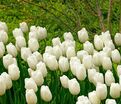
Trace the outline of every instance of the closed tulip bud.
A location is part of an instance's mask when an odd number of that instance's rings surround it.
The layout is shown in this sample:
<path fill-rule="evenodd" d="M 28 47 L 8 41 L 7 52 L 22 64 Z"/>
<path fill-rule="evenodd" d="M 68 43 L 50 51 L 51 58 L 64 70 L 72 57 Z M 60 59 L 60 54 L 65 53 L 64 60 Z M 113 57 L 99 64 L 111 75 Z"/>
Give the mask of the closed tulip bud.
<path fill-rule="evenodd" d="M 5 52 L 5 47 L 3 43 L 4 42 L 0 42 L 0 58 L 2 58 Z"/>
<path fill-rule="evenodd" d="M 35 93 L 36 92 L 37 92 L 38 89 L 36 84 L 34 80 L 32 79 L 34 78 L 25 78 L 25 89 L 33 89 Z"/>
<path fill-rule="evenodd" d="M 27 58 L 27 62 L 30 68 L 35 69 L 38 62 L 36 56 L 32 55 L 31 55 Z"/>
<path fill-rule="evenodd" d="M 44 81 L 43 76 L 41 72 L 41 70 L 37 70 L 33 72 L 32 71 L 31 76 L 34 80 L 37 85 L 40 86 L 42 85 Z"/>
<path fill-rule="evenodd" d="M 115 79 L 112 72 L 110 70 L 106 70 L 108 71 L 105 73 L 105 82 L 108 87 L 109 85 L 110 87 L 111 83 L 115 83 Z"/>
<path fill-rule="evenodd" d="M 100 104 L 101 100 L 100 102 L 100 99 L 96 93 L 96 91 L 91 91 L 93 92 L 89 92 L 88 95 L 89 99 L 91 103 L 92 104 Z"/>
<path fill-rule="evenodd" d="M 108 57 L 104 57 L 102 63 L 103 68 L 106 70 L 111 70 L 112 68 L 112 63 L 110 58 Z"/>
<path fill-rule="evenodd" d="M 86 50 L 89 54 L 93 54 L 94 50 L 94 48 L 93 44 L 88 41 L 86 41 L 83 45 L 85 52 Z"/>
<path fill-rule="evenodd" d="M 32 72 L 34 72 L 34 70 L 30 68 L 28 68 L 28 73 L 30 77 L 32 76 Z"/>
<path fill-rule="evenodd" d="M 117 75 L 120 76 L 121 74 L 121 65 L 118 65 L 117 68 Z"/>
<path fill-rule="evenodd" d="M 121 38 L 121 33 L 116 33 L 115 37 L 114 35 L 114 40 L 117 46 L 121 46 L 121 40 L 120 42 Z"/>
<path fill-rule="evenodd" d="M 69 90 L 72 95 L 78 95 L 80 92 L 80 86 L 78 82 L 75 78 L 72 79 L 68 81 L 68 86 Z"/>
<path fill-rule="evenodd" d="M 102 83 L 103 85 L 104 81 L 104 78 L 102 73 L 98 72 L 97 71 L 94 75 L 93 80 L 95 81 L 93 82 L 96 86 L 97 84 L 98 83 Z"/>
<path fill-rule="evenodd" d="M 39 40 L 45 39 L 47 36 L 47 31 L 45 27 L 44 28 L 42 27 L 37 27 L 37 35 Z"/>
<path fill-rule="evenodd" d="M 96 69 L 88 69 L 88 79 L 91 83 L 95 81 L 94 80 L 93 78 L 96 72 Z"/>
<path fill-rule="evenodd" d="M 53 54 L 53 48 L 50 46 L 46 46 L 45 51 L 45 53 Z"/>
<path fill-rule="evenodd" d="M 28 26 L 26 22 L 23 22 L 19 24 L 19 25 L 21 29 L 24 33 L 28 32 Z"/>
<path fill-rule="evenodd" d="M 88 69 L 92 68 L 93 64 L 92 57 L 91 55 L 86 55 L 85 57 L 84 55 L 82 62 L 84 65 L 86 69 Z"/>
<path fill-rule="evenodd" d="M 96 93 L 98 97 L 102 100 L 106 99 L 107 95 L 107 88 L 106 84 L 104 84 L 98 83 L 96 87 Z"/>
<path fill-rule="evenodd" d="M 0 33 L 0 42 L 4 42 L 2 43 L 6 44 L 8 40 L 8 34 L 3 30 L 1 30 Z"/>
<path fill-rule="evenodd" d="M 52 54 L 48 53 L 43 53 L 43 60 L 46 64 L 47 63 L 48 57 Z"/>
<path fill-rule="evenodd" d="M 98 52 L 96 53 L 94 53 L 93 56 L 93 61 L 94 65 L 99 66 L 101 66 L 101 61 L 99 57 L 100 57 L 100 53 Z"/>
<path fill-rule="evenodd" d="M 22 36 L 22 38 L 24 34 L 23 33 L 21 29 L 20 28 L 16 28 L 12 31 L 14 38 L 17 38 L 18 36 Z"/>
<path fill-rule="evenodd" d="M 31 26 L 30 29 L 31 32 L 36 31 L 37 31 L 37 27 L 35 26 Z"/>
<path fill-rule="evenodd" d="M 94 38 L 94 43 L 95 47 L 97 50 L 101 50 L 103 47 L 103 40 L 99 37 L 101 36 L 95 35 Z"/>
<path fill-rule="evenodd" d="M 40 94 L 43 101 L 44 100 L 46 102 L 50 102 L 52 99 L 52 94 L 48 86 L 42 85 L 40 90 Z"/>
<path fill-rule="evenodd" d="M 28 46 L 31 50 L 33 52 L 37 51 L 39 48 L 39 44 L 37 39 L 33 38 L 31 38 L 30 40 L 29 38 L 28 45 Z"/>
<path fill-rule="evenodd" d="M 56 59 L 59 59 L 60 56 L 62 56 L 62 51 L 60 47 L 60 46 L 57 45 L 53 47 L 53 55 L 56 56 Z"/>
<path fill-rule="evenodd" d="M 36 31 L 33 31 L 29 32 L 29 39 L 33 38 L 38 39 L 37 34 L 37 32 Z"/>
<path fill-rule="evenodd" d="M 66 53 L 67 58 L 70 59 L 70 58 L 75 56 L 76 55 L 75 48 L 73 47 L 68 47 Z"/>
<path fill-rule="evenodd" d="M 103 49 L 103 53 L 104 51 L 106 53 L 108 57 L 111 57 L 111 51 L 112 51 L 110 47 L 104 47 Z"/>
<path fill-rule="evenodd" d="M 111 40 L 111 36 L 109 32 L 110 31 L 105 31 L 107 32 L 102 32 L 102 33 L 101 37 L 104 43 Z"/>
<path fill-rule="evenodd" d="M 99 55 L 101 57 L 99 57 L 101 64 L 103 63 L 103 59 L 104 57 L 108 57 L 106 53 L 107 52 L 101 51 L 100 50 Z"/>
<path fill-rule="evenodd" d="M 25 97 L 26 95 L 26 100 L 27 104 L 36 104 L 37 102 L 37 97 L 33 89 L 28 89 L 27 88 L 26 93 Z"/>
<path fill-rule="evenodd" d="M 121 56 L 118 50 L 116 49 L 112 51 L 111 56 L 113 62 L 118 64 L 118 62 L 119 64 L 121 60 Z"/>
<path fill-rule="evenodd" d="M 20 72 L 18 66 L 14 64 L 10 64 L 12 65 L 9 65 L 8 69 L 8 73 L 10 76 L 12 80 L 18 80 L 20 76 Z"/>
<path fill-rule="evenodd" d="M 7 52 L 13 56 L 14 57 L 18 56 L 17 55 L 17 50 L 15 46 L 11 43 L 7 44 L 9 45 L 6 45 Z"/>
<path fill-rule="evenodd" d="M 91 104 L 91 103 L 88 98 L 89 97 L 85 96 L 82 95 L 77 98 L 78 102 L 77 100 L 78 103 L 75 104 Z"/>
<path fill-rule="evenodd" d="M 36 58 L 38 62 L 43 60 L 41 53 L 40 53 L 37 51 L 36 50 L 33 54 Z"/>
<path fill-rule="evenodd" d="M 86 70 L 83 64 L 77 64 L 76 69 L 76 76 L 78 79 L 79 80 L 84 80 L 86 77 Z"/>
<path fill-rule="evenodd" d="M 105 46 L 111 48 L 111 50 L 114 50 L 115 48 L 115 46 L 113 42 L 112 41 L 111 39 L 110 41 L 106 41 L 105 44 Z"/>
<path fill-rule="evenodd" d="M 10 75 L 5 72 L 4 72 L 0 75 L 3 77 L 5 85 L 6 85 L 6 89 L 10 89 L 12 86 L 12 81 Z"/>
<path fill-rule="evenodd" d="M 49 69 L 53 71 L 58 69 L 58 63 L 55 56 L 52 55 L 51 54 L 45 62 L 46 64 L 49 68 Z"/>
<path fill-rule="evenodd" d="M 71 32 L 67 32 L 65 33 L 64 34 L 64 40 L 72 40 L 73 42 L 73 39 L 74 41 L 73 36 Z"/>
<path fill-rule="evenodd" d="M 0 30 L 3 30 L 7 32 L 8 30 L 7 24 L 5 22 L 1 22 L 0 20 Z"/>
<path fill-rule="evenodd" d="M 26 45 L 26 41 L 24 37 L 22 36 L 17 36 L 16 39 L 16 45 L 19 51 L 23 46 L 24 48 Z"/>
<path fill-rule="evenodd" d="M 106 100 L 105 104 L 117 104 L 115 100 L 113 99 L 106 99 Z"/>
<path fill-rule="evenodd" d="M 84 50 L 79 51 L 77 53 L 77 57 L 82 61 L 84 56 L 89 54 L 88 53 L 88 52 Z"/>
<path fill-rule="evenodd" d="M 64 88 L 68 88 L 68 82 L 69 78 L 65 75 L 64 75 L 60 77 L 60 80 L 61 84 Z"/>
<path fill-rule="evenodd" d="M 47 70 L 46 66 L 44 62 L 40 61 L 36 66 L 36 70 L 40 70 L 44 78 L 45 77 L 47 76 Z"/>
<path fill-rule="evenodd" d="M 30 49 L 30 48 L 23 47 L 22 49 L 21 47 L 21 58 L 25 61 L 27 61 L 27 59 L 32 53 Z"/>
<path fill-rule="evenodd" d="M 110 87 L 110 96 L 113 98 L 119 98 L 120 96 L 120 90 L 121 92 L 120 85 L 117 83 L 112 83 Z"/>
<path fill-rule="evenodd" d="M 6 86 L 5 81 L 1 75 L 0 78 L 0 96 L 4 95 L 6 91 Z"/>
<path fill-rule="evenodd" d="M 52 42 L 53 46 L 57 46 L 56 45 L 60 46 L 61 44 L 60 38 L 58 37 L 54 38 L 53 37 Z"/>
<path fill-rule="evenodd" d="M 3 64 L 6 69 L 8 69 L 8 66 L 12 64 L 13 64 L 14 61 L 12 55 L 8 54 L 4 56 L 3 57 Z"/>
<path fill-rule="evenodd" d="M 67 58 L 62 56 L 60 56 L 59 61 L 59 69 L 63 72 L 67 72 L 69 69 L 69 63 Z"/>
<path fill-rule="evenodd" d="M 87 41 L 89 37 L 88 38 L 88 33 L 86 29 L 84 28 L 82 28 L 79 32 L 78 30 L 78 35 L 79 41 L 83 43 Z"/>

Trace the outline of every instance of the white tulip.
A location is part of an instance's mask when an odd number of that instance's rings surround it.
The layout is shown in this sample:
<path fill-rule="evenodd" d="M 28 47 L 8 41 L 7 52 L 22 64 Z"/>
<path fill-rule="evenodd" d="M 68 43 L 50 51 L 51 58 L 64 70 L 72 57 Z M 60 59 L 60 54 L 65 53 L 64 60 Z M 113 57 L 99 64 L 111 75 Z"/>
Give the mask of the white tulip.
<path fill-rule="evenodd" d="M 112 68 L 112 63 L 110 58 L 108 57 L 104 57 L 102 63 L 103 69 L 107 70 L 111 70 Z"/>
<path fill-rule="evenodd" d="M 24 37 L 22 36 L 17 36 L 16 39 L 16 45 L 18 50 L 22 49 L 21 48 L 26 46 L 26 41 Z"/>
<path fill-rule="evenodd" d="M 91 91 L 93 92 L 89 92 L 88 95 L 89 99 L 91 103 L 92 104 L 100 104 L 101 100 L 100 102 L 100 99 L 96 93 L 96 91 Z"/>
<path fill-rule="evenodd" d="M 31 55 L 27 58 L 27 62 L 30 68 L 35 69 L 38 62 L 36 56 L 32 55 Z"/>
<path fill-rule="evenodd" d="M 101 37 L 104 43 L 111 40 L 111 36 L 109 32 L 110 31 L 105 31 L 107 32 L 102 32 L 102 33 Z"/>
<path fill-rule="evenodd" d="M 58 37 L 54 38 L 53 37 L 52 42 L 53 46 L 57 46 L 56 45 L 60 46 L 61 44 L 60 38 Z"/>
<path fill-rule="evenodd" d="M 0 30 L 3 30 L 7 32 L 8 30 L 7 24 L 5 22 L 1 22 L 0 20 Z"/>
<path fill-rule="evenodd" d="M 88 55 L 88 52 L 84 50 L 79 51 L 77 52 L 77 56 L 82 62 L 83 57 L 86 55 Z"/>
<path fill-rule="evenodd" d="M 113 99 L 106 99 L 105 104 L 117 104 L 115 100 Z"/>
<path fill-rule="evenodd" d="M 59 60 L 58 64 L 59 62 L 59 69 L 63 72 L 67 72 L 69 69 L 69 63 L 67 58 L 62 56 L 60 56 Z"/>
<path fill-rule="evenodd" d="M 89 97 L 85 96 L 82 95 L 77 98 L 78 99 L 76 103 L 77 104 L 91 104 L 91 103 L 88 98 Z"/>
<path fill-rule="evenodd" d="M 27 88 L 26 93 L 25 97 L 26 95 L 26 100 L 27 104 L 36 104 L 37 102 L 37 97 L 33 89 L 28 89 Z"/>
<path fill-rule="evenodd" d="M 114 40 L 117 46 L 121 46 L 121 40 L 120 42 L 121 38 L 121 33 L 116 33 L 116 36 L 115 34 Z"/>
<path fill-rule="evenodd" d="M 23 22 L 19 24 L 19 25 L 21 29 L 24 33 L 28 32 L 28 26 L 26 22 Z"/>
<path fill-rule="evenodd" d="M 111 83 L 115 83 L 115 79 L 112 72 L 109 70 L 107 70 L 105 74 L 105 82 L 108 87 L 109 85 L 110 87 Z"/>
<path fill-rule="evenodd" d="M 37 92 L 38 89 L 36 84 L 34 80 L 31 78 L 25 78 L 25 89 L 33 89 L 35 93 L 36 92 Z"/>
<path fill-rule="evenodd" d="M 41 70 L 37 70 L 33 72 L 32 71 L 31 76 L 34 80 L 37 85 L 40 86 L 42 85 L 44 81 L 43 76 L 41 72 Z"/>
<path fill-rule="evenodd" d="M 2 58 L 5 52 L 5 47 L 3 43 L 4 42 L 0 42 L 0 58 Z"/>
<path fill-rule="evenodd" d="M 97 50 L 101 50 L 103 47 L 103 40 L 99 37 L 101 36 L 95 35 L 94 38 L 94 43 L 95 47 Z"/>
<path fill-rule="evenodd" d="M 17 38 L 18 36 L 22 36 L 22 38 L 24 34 L 23 33 L 21 29 L 22 28 L 16 28 L 12 31 L 14 38 Z"/>
<path fill-rule="evenodd" d="M 67 32 L 65 33 L 64 34 L 64 40 L 72 40 L 73 42 L 73 39 L 74 41 L 73 36 L 71 32 Z"/>
<path fill-rule="evenodd" d="M 89 54 L 93 54 L 94 50 L 94 47 L 92 43 L 88 41 L 86 41 L 83 45 L 84 50 L 88 52 Z"/>
<path fill-rule="evenodd" d="M 36 31 L 33 31 L 29 32 L 29 39 L 33 38 L 38 39 L 37 34 L 37 32 Z"/>
<path fill-rule="evenodd" d="M 116 49 L 112 51 L 111 56 L 113 62 L 119 64 L 121 60 L 121 56 L 118 50 Z"/>
<path fill-rule="evenodd" d="M 82 62 L 84 65 L 86 69 L 88 69 L 92 68 L 93 64 L 92 56 L 90 55 L 86 55 L 85 57 L 84 55 Z"/>
<path fill-rule="evenodd" d="M 102 51 L 100 51 L 99 54 L 100 57 L 99 57 L 101 64 L 103 63 L 103 59 L 104 57 L 108 57 L 106 52 Z"/>
<path fill-rule="evenodd" d="M 47 31 L 45 27 L 44 28 L 42 27 L 37 27 L 37 35 L 39 40 L 45 39 L 47 36 Z"/>
<path fill-rule="evenodd" d="M 112 51 L 110 47 L 104 47 L 103 49 L 103 53 L 104 51 L 106 53 L 108 57 L 111 57 L 111 51 Z"/>
<path fill-rule="evenodd" d="M 107 95 L 107 88 L 106 84 L 97 83 L 96 89 L 96 93 L 98 97 L 102 100 L 106 99 Z"/>
<path fill-rule="evenodd" d="M 39 48 L 39 44 L 37 39 L 33 38 L 31 38 L 30 40 L 29 38 L 28 45 L 28 46 L 31 50 L 33 52 L 37 51 Z"/>
<path fill-rule="evenodd" d="M 1 75 L 0 78 L 0 96 L 4 95 L 6 91 L 6 86 L 5 81 Z"/>
<path fill-rule="evenodd" d="M 8 35 L 4 30 L 0 30 L 0 42 L 4 42 L 2 43 L 6 44 L 8 40 Z"/>
<path fill-rule="evenodd" d="M 38 62 L 43 60 L 41 53 L 40 53 L 37 51 L 36 50 L 33 54 L 36 58 Z"/>
<path fill-rule="evenodd" d="M 67 58 L 70 59 L 70 58 L 75 56 L 76 55 L 75 48 L 73 47 L 68 47 L 66 53 Z"/>
<path fill-rule="evenodd" d="M 76 69 L 76 76 L 78 79 L 79 80 L 84 80 L 86 77 L 86 70 L 83 64 L 77 64 Z"/>
<path fill-rule="evenodd" d="M 68 82 L 69 78 L 65 75 L 64 75 L 60 77 L 60 80 L 61 84 L 64 88 L 68 88 Z"/>
<path fill-rule="evenodd" d="M 88 38 L 88 33 L 86 29 L 84 28 L 82 28 L 79 32 L 78 30 L 78 35 L 79 41 L 83 43 L 87 41 L 89 37 Z"/>
<path fill-rule="evenodd" d="M 117 68 L 117 75 L 120 76 L 121 74 L 121 65 L 118 65 Z"/>
<path fill-rule="evenodd" d="M 25 61 L 27 61 L 27 59 L 32 53 L 30 49 L 31 48 L 22 47 L 21 50 L 21 58 Z"/>
<path fill-rule="evenodd" d="M 78 95 L 80 92 L 80 86 L 78 82 L 74 77 L 73 79 L 69 80 L 68 81 L 68 86 L 69 90 L 72 95 Z"/>
<path fill-rule="evenodd" d="M 119 98 L 120 96 L 120 91 L 121 91 L 119 83 L 112 83 L 110 87 L 110 96 L 113 98 Z"/>
<path fill-rule="evenodd" d="M 55 45 L 57 46 L 53 46 L 53 55 L 56 56 L 56 59 L 59 59 L 60 56 L 62 56 L 62 51 L 60 47 L 61 46 Z"/>
<path fill-rule="evenodd" d="M 8 43 L 10 44 L 6 45 L 7 52 L 13 56 L 16 57 L 17 55 L 17 50 L 15 46 L 11 43 Z"/>
<path fill-rule="evenodd" d="M 40 70 L 44 78 L 45 77 L 47 76 L 47 70 L 46 66 L 44 62 L 40 61 L 36 66 L 36 70 Z"/>
<path fill-rule="evenodd" d="M 37 27 L 35 26 L 31 26 L 30 28 L 30 32 L 37 31 Z"/>
<path fill-rule="evenodd" d="M 50 46 L 46 46 L 45 51 L 45 53 L 53 54 L 53 48 Z"/>
<path fill-rule="evenodd" d="M 96 72 L 96 69 L 88 69 L 88 79 L 91 83 L 95 81 L 94 80 L 93 78 Z"/>
<path fill-rule="evenodd" d="M 113 51 L 115 48 L 115 46 L 113 42 L 111 41 L 113 40 L 110 40 L 105 42 L 105 46 L 111 48 Z"/>
<path fill-rule="evenodd" d="M 43 101 L 44 100 L 46 102 L 50 102 L 52 99 L 52 94 L 48 86 L 42 85 L 40 90 L 40 94 Z"/>
<path fill-rule="evenodd" d="M 4 82 L 6 85 L 6 89 L 10 89 L 12 86 L 12 81 L 10 75 L 5 72 L 4 72 L 0 75 L 3 77 L 4 81 Z"/>
<path fill-rule="evenodd" d="M 32 72 L 34 72 L 34 70 L 30 68 L 28 68 L 28 73 L 31 78 Z"/>
<path fill-rule="evenodd" d="M 19 67 L 17 65 L 13 64 L 12 64 L 8 66 L 8 73 L 10 76 L 12 80 L 18 80 L 20 76 L 20 74 Z"/>
<path fill-rule="evenodd" d="M 6 69 L 7 69 L 9 65 L 13 64 L 14 60 L 12 56 L 13 55 L 7 54 L 4 56 L 3 57 L 3 64 Z"/>
<path fill-rule="evenodd" d="M 93 56 L 93 61 L 94 65 L 99 66 L 101 66 L 101 61 L 99 57 L 100 57 L 100 53 L 98 52 L 96 53 L 94 53 Z"/>

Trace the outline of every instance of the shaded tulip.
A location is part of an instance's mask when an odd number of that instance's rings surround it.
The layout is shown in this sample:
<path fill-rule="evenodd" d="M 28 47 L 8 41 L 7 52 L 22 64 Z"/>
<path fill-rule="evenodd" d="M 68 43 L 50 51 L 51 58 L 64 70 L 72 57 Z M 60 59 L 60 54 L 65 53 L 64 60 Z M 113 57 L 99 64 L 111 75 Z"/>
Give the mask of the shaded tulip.
<path fill-rule="evenodd" d="M 46 46 L 45 51 L 45 53 L 53 54 L 53 48 L 50 46 Z"/>
<path fill-rule="evenodd" d="M 1 75 L 0 78 L 0 96 L 4 95 L 6 91 L 6 86 L 5 81 Z"/>
<path fill-rule="evenodd" d="M 106 99 L 106 100 L 105 104 L 117 104 L 115 100 L 113 99 Z"/>
<path fill-rule="evenodd" d="M 75 48 L 73 47 L 68 47 L 66 53 L 67 58 L 70 59 L 70 58 L 75 56 L 76 55 Z"/>
<path fill-rule="evenodd" d="M 104 51 L 106 53 L 108 57 L 111 57 L 111 51 L 112 51 L 110 47 L 104 47 L 103 49 L 103 53 Z"/>
<path fill-rule="evenodd" d="M 48 86 L 42 85 L 40 90 L 40 94 L 43 101 L 44 100 L 46 102 L 50 102 L 52 99 L 52 94 Z"/>
<path fill-rule="evenodd" d="M 74 41 L 73 36 L 71 32 L 67 32 L 65 33 L 64 34 L 64 40 L 72 40 L 73 42 L 73 39 Z"/>
<path fill-rule="evenodd" d="M 80 86 L 77 80 L 75 79 L 77 78 L 72 78 L 74 79 L 68 80 L 68 86 L 69 90 L 72 95 L 78 95 L 80 92 Z"/>
<path fill-rule="evenodd" d="M 7 32 L 8 30 L 7 24 L 5 22 L 1 22 L 0 20 L 0 30 L 3 30 Z"/>
<path fill-rule="evenodd" d="M 87 41 L 89 37 L 88 38 L 88 33 L 86 29 L 84 28 L 82 28 L 79 32 L 78 30 L 78 35 L 79 41 L 83 43 Z"/>
<path fill-rule="evenodd" d="M 52 42 L 53 46 L 57 46 L 56 45 L 60 46 L 61 44 L 60 38 L 58 37 L 54 38 L 53 37 Z"/>
<path fill-rule="evenodd" d="M 4 30 L 0 30 L 0 42 L 4 42 L 2 43 L 6 44 L 8 40 L 8 35 Z"/>
<path fill-rule="evenodd" d="M 60 56 L 62 56 L 62 51 L 60 47 L 61 46 L 55 45 L 57 46 L 53 46 L 53 55 L 56 56 L 56 59 L 59 59 Z"/>
<path fill-rule="evenodd" d="M 37 31 L 37 27 L 33 25 L 33 26 L 30 27 L 30 32 Z"/>
<path fill-rule="evenodd" d="M 114 35 L 114 40 L 117 46 L 121 46 L 121 33 L 116 33 L 115 37 Z"/>
<path fill-rule="evenodd" d="M 91 104 L 91 103 L 88 98 L 89 97 L 85 96 L 82 95 L 78 97 L 77 100 L 76 104 Z"/>
<path fill-rule="evenodd" d="M 29 32 L 29 39 L 33 38 L 38 39 L 37 34 L 37 32 L 36 31 L 33 31 Z"/>
<path fill-rule="evenodd" d="M 115 48 L 115 46 L 113 42 L 111 41 L 113 40 L 110 40 L 105 42 L 105 46 L 111 48 L 113 51 Z"/>
<path fill-rule="evenodd" d="M 5 52 L 5 47 L 3 43 L 4 42 L 0 42 L 0 58 L 2 58 Z"/>
<path fill-rule="evenodd" d="M 102 32 L 102 35 L 100 35 L 102 40 L 103 40 L 104 43 L 111 40 L 111 35 L 109 31 L 105 31 L 107 32 Z"/>
<path fill-rule="evenodd" d="M 26 93 L 25 97 L 26 95 L 26 100 L 27 104 L 36 104 L 37 102 L 37 97 L 33 89 L 28 89 L 27 88 Z"/>
<path fill-rule="evenodd" d="M 99 57 L 100 57 L 100 53 L 96 52 L 98 53 L 94 53 L 93 56 L 93 62 L 95 66 L 101 66 L 101 61 Z"/>
<path fill-rule="evenodd" d="M 77 57 L 82 61 L 84 56 L 89 54 L 88 53 L 88 52 L 84 50 L 79 51 L 77 53 Z"/>
<path fill-rule="evenodd" d="M 28 32 L 28 26 L 26 22 L 23 22 L 19 24 L 19 25 L 21 29 L 24 33 Z"/>
<path fill-rule="evenodd" d="M 61 84 L 64 88 L 68 88 L 68 82 L 69 78 L 65 75 L 64 75 L 60 77 L 60 80 Z"/>
<path fill-rule="evenodd" d="M 8 73 L 10 76 L 12 80 L 18 80 L 20 76 L 20 74 L 19 67 L 17 65 L 13 64 L 12 64 L 8 66 Z"/>
<path fill-rule="evenodd" d="M 12 31 L 14 38 L 17 38 L 18 36 L 22 36 L 22 38 L 24 34 L 23 33 L 21 29 L 22 28 L 16 28 Z"/>
<path fill-rule="evenodd" d="M 41 53 L 40 53 L 37 51 L 36 50 L 33 54 L 36 58 L 38 62 L 43 60 Z"/>
<path fill-rule="evenodd" d="M 118 65 L 117 68 L 117 75 L 120 76 L 121 74 L 121 65 Z"/>

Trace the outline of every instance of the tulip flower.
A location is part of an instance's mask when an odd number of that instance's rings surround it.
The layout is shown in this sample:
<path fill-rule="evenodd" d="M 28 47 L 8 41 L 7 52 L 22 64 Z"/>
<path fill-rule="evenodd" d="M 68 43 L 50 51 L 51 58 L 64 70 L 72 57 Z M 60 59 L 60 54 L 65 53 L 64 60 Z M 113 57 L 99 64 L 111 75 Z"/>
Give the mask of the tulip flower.
<path fill-rule="evenodd" d="M 105 47 L 103 48 L 103 52 L 105 52 L 108 57 L 111 57 L 111 51 L 112 51 L 110 47 Z"/>
<path fill-rule="evenodd" d="M 121 65 L 118 65 L 117 68 L 117 75 L 120 76 L 121 74 Z"/>
<path fill-rule="evenodd" d="M 6 44 L 8 40 L 8 35 L 4 30 L 0 30 L 0 42 L 4 42 L 2 43 Z"/>
<path fill-rule="evenodd" d="M 41 53 L 40 53 L 37 51 L 36 50 L 33 54 L 36 58 L 38 62 L 43 60 Z"/>
<path fill-rule="evenodd" d="M 94 53 L 93 56 L 93 61 L 94 65 L 99 66 L 101 66 L 101 61 L 99 57 L 100 57 L 100 53 L 98 52 L 96 53 Z"/>
<path fill-rule="evenodd" d="M 43 101 L 44 100 L 46 102 L 50 102 L 52 99 L 52 95 L 50 90 L 48 86 L 42 85 L 40 90 L 40 94 Z"/>
<path fill-rule="evenodd" d="M 67 58 L 70 59 L 70 58 L 75 56 L 76 55 L 75 48 L 73 47 L 68 47 L 66 53 Z"/>
<path fill-rule="evenodd" d="M 16 28 L 12 31 L 14 38 L 17 38 L 18 36 L 22 36 L 22 38 L 24 34 L 23 33 L 21 29 L 22 28 Z"/>
<path fill-rule="evenodd" d="M 28 26 L 26 22 L 23 22 L 19 24 L 19 25 L 21 29 L 24 33 L 28 32 Z"/>
<path fill-rule="evenodd" d="M 105 104 L 117 104 L 115 100 L 113 99 L 106 99 Z"/>
<path fill-rule="evenodd" d="M 109 31 L 105 31 L 107 32 L 102 32 L 101 38 L 103 41 L 103 43 L 107 43 L 106 42 L 111 40 L 111 33 L 110 35 Z"/>
<path fill-rule="evenodd" d="M 117 46 L 121 46 L 121 40 L 120 42 L 121 38 L 121 33 L 116 33 L 115 37 L 114 35 L 114 40 Z"/>
<path fill-rule="evenodd" d="M 29 39 L 33 38 L 38 39 L 37 34 L 37 32 L 36 31 L 33 31 L 29 32 Z"/>
<path fill-rule="evenodd" d="M 46 46 L 45 51 L 45 53 L 53 54 L 53 48 L 50 46 Z"/>
<path fill-rule="evenodd" d="M 57 46 L 53 46 L 53 55 L 56 56 L 56 59 L 59 59 L 60 56 L 62 56 L 62 51 L 60 47 L 61 46 L 55 45 Z"/>
<path fill-rule="evenodd" d="M 64 40 L 73 40 L 71 41 L 75 40 L 73 38 L 73 34 L 72 36 L 71 32 L 68 32 L 64 33 Z"/>
<path fill-rule="evenodd" d="M 33 26 L 30 27 L 30 32 L 37 31 L 37 27 L 33 25 Z"/>
<path fill-rule="evenodd" d="M 3 43 L 4 42 L 0 42 L 0 58 L 2 58 L 5 52 L 5 47 Z"/>
<path fill-rule="evenodd" d="M 60 38 L 58 37 L 54 38 L 53 37 L 52 42 L 53 46 L 57 46 L 56 45 L 60 46 L 61 44 Z"/>
<path fill-rule="evenodd" d="M 84 56 L 88 55 L 88 52 L 84 50 L 79 51 L 77 52 L 77 56 L 81 61 L 82 62 Z"/>
<path fill-rule="evenodd" d="M 64 75 L 60 77 L 60 80 L 61 84 L 64 88 L 68 88 L 68 82 L 69 78 L 65 75 Z"/>
<path fill-rule="evenodd" d="M 4 79 L 1 75 L 0 78 L 0 96 L 4 95 L 6 91 L 6 84 Z"/>
<path fill-rule="evenodd" d="M 111 41 L 113 40 L 110 40 L 105 42 L 105 47 L 108 47 L 112 49 L 110 50 L 114 50 L 115 48 L 115 46 L 113 42 Z"/>
<path fill-rule="evenodd" d="M 1 22 L 0 20 L 0 31 L 3 30 L 7 32 L 8 30 L 7 24 L 5 22 Z"/>

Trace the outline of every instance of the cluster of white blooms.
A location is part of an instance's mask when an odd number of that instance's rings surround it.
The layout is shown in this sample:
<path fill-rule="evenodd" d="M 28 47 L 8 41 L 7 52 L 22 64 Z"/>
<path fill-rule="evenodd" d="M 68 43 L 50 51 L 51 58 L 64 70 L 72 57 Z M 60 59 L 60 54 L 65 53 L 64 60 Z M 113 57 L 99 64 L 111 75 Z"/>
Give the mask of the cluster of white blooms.
<path fill-rule="evenodd" d="M 22 60 L 28 63 L 29 69 L 28 67 L 29 78 L 25 78 L 25 85 L 26 93 L 25 95 L 27 104 L 37 104 L 37 97 L 36 92 L 38 91 L 38 87 L 40 87 L 40 94 L 41 98 L 46 102 L 50 102 L 52 99 L 52 94 L 48 86 L 43 84 L 48 72 L 47 68 L 51 71 L 61 71 L 62 73 L 70 71 L 75 78 L 70 79 L 65 75 L 60 76 L 60 82 L 62 86 L 67 89 L 73 95 L 79 95 L 81 91 L 80 83 L 78 82 L 83 81 L 87 78 L 89 82 L 93 84 L 96 88 L 95 90 L 90 92 L 85 96 L 82 95 L 78 97 L 76 104 L 100 104 L 102 100 L 106 99 L 105 104 L 116 104 L 115 99 L 120 97 L 121 89 L 121 66 L 120 64 L 121 60 L 121 56 L 119 50 L 119 48 L 115 48 L 121 46 L 121 34 L 117 32 L 114 38 L 114 42 L 111 38 L 109 31 L 103 32 L 99 35 L 94 35 L 94 41 L 90 43 L 87 29 L 83 28 L 77 33 L 80 44 L 84 44 L 82 50 L 78 50 L 76 53 L 76 42 L 71 32 L 64 33 L 64 40 L 62 43 L 60 38 L 58 37 L 52 39 L 52 46 L 45 46 L 45 51 L 42 55 L 39 51 L 40 45 L 39 47 L 39 42 L 47 37 L 47 29 L 39 26 L 31 26 L 30 30 L 26 22 L 19 23 L 19 28 L 15 28 L 12 32 L 15 39 L 15 45 L 12 43 L 8 43 L 8 37 L 7 33 L 8 29 L 6 23 L 0 21 L 0 58 L 3 58 L 3 64 L 7 72 L 3 72 L 0 76 L 0 95 L 3 95 L 5 93 L 6 89 L 10 89 L 12 86 L 12 80 L 18 80 L 20 76 L 20 71 L 17 62 L 16 56 L 20 53 Z M 109 93 L 112 99 L 107 99 L 108 92 L 108 88 L 110 88 Z M 23 36 L 28 33 L 28 40 Z M 120 78 L 118 83 L 115 77 Z M 118 68 L 114 70 L 114 64 Z M 115 70 L 115 75 L 114 73 Z"/>

